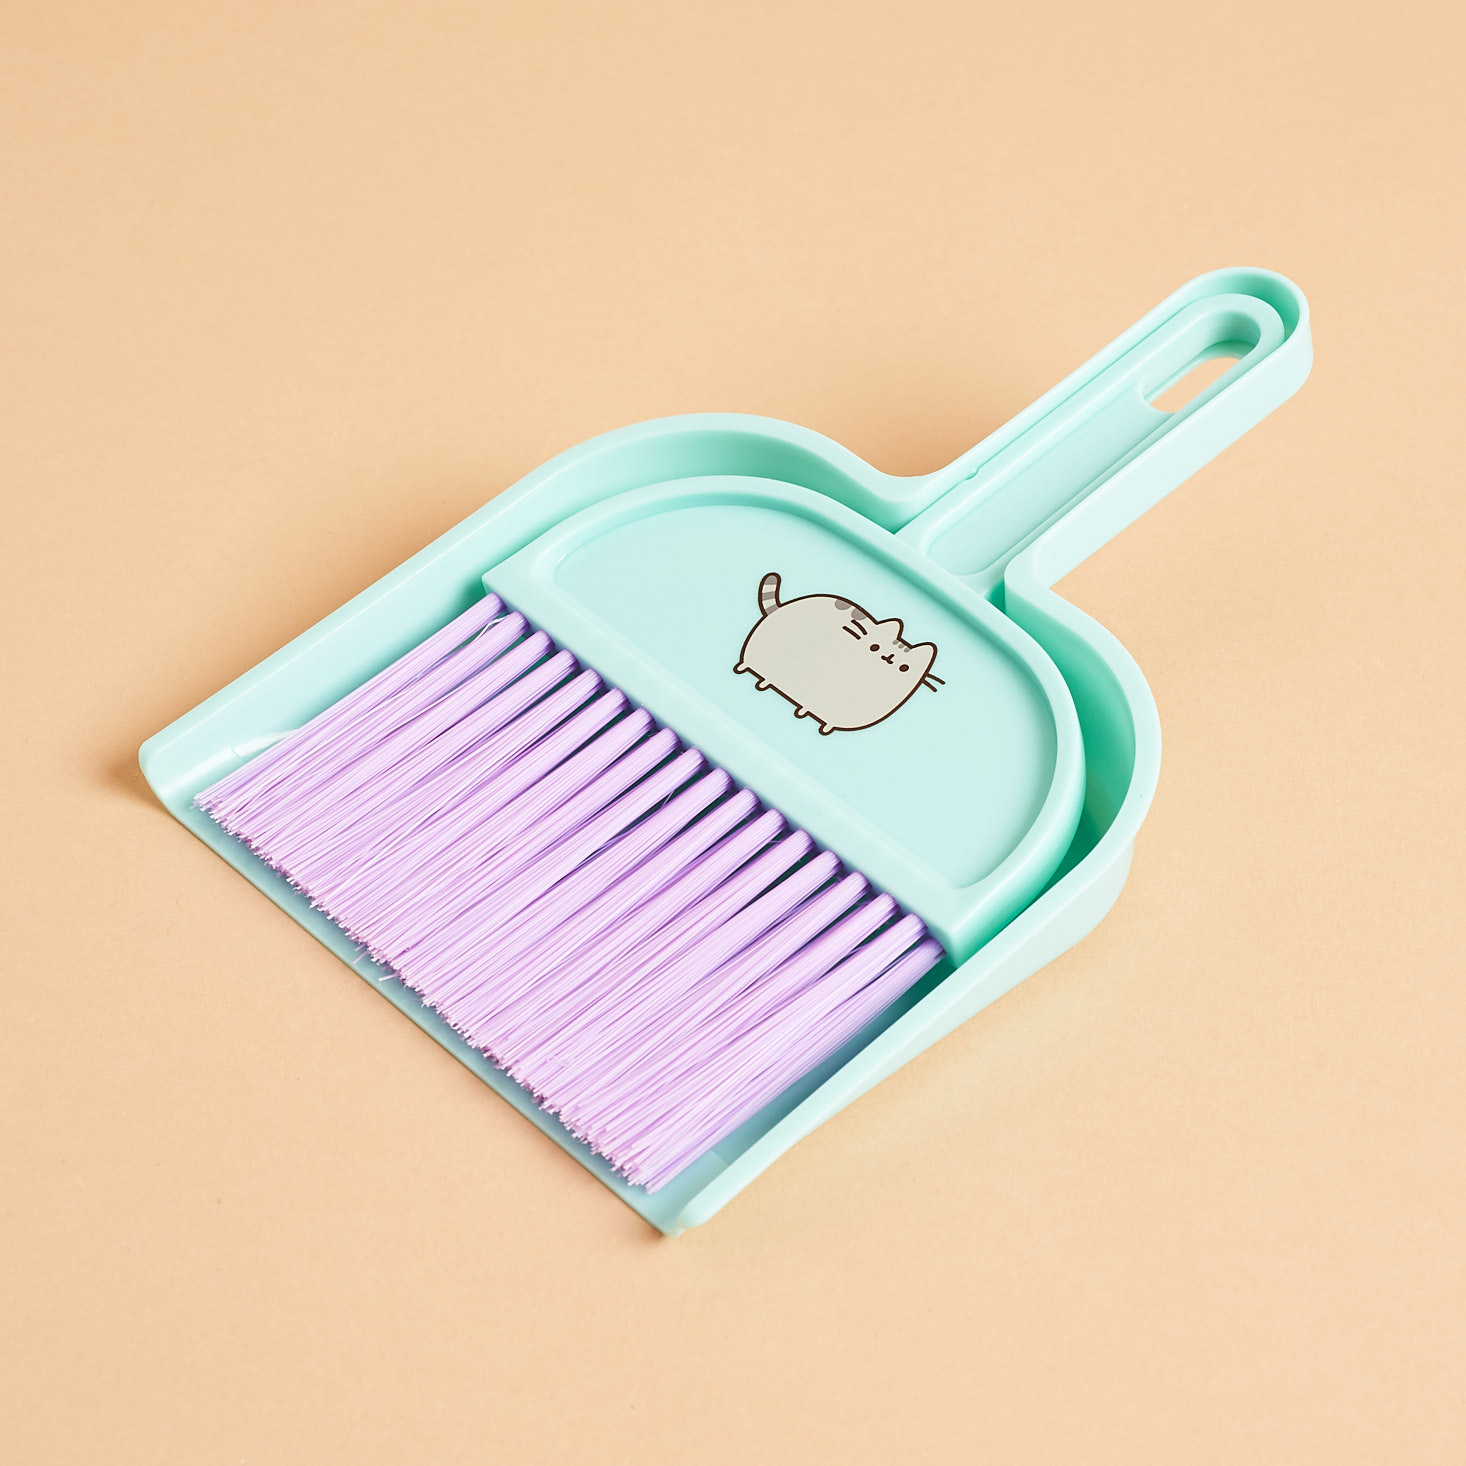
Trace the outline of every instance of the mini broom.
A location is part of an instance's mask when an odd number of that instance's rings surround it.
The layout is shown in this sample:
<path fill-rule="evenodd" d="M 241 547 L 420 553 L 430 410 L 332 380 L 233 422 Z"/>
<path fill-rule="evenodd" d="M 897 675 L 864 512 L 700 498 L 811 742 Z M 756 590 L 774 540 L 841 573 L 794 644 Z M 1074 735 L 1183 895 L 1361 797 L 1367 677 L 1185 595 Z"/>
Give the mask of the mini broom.
<path fill-rule="evenodd" d="M 361 688 L 196 797 L 200 807 L 271 865 L 632 1182 L 653 1191 L 849 1039 L 939 960 L 941 949 L 914 917 L 744 788 L 490 594 Z"/>

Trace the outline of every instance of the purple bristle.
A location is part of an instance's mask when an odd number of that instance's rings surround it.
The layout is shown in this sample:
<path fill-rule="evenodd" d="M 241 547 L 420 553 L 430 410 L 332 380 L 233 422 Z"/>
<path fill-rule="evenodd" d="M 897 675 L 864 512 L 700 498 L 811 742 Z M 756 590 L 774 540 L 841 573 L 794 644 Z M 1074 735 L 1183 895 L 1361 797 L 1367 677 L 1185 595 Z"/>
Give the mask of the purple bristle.
<path fill-rule="evenodd" d="M 718 769 L 491 595 L 316 717 L 202 792 L 195 803 L 289 880 L 631 1182 L 655 1191 L 848 1043 L 943 958 L 923 924 Z"/>

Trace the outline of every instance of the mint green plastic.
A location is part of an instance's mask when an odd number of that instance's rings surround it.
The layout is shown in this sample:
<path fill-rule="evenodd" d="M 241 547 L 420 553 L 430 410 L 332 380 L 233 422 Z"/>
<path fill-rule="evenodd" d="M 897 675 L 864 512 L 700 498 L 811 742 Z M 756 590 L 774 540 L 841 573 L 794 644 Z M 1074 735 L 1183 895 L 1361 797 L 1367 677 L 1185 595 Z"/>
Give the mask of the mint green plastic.
<path fill-rule="evenodd" d="M 1056 581 L 1297 390 L 1312 366 L 1306 300 L 1289 280 L 1268 271 L 1232 268 L 1194 279 L 1019 416 L 944 469 L 918 477 L 887 476 L 821 435 L 778 421 L 738 415 L 696 415 L 638 424 L 587 442 L 550 461 L 274 655 L 146 742 L 139 758 L 148 781 L 171 812 L 661 1231 L 671 1235 L 707 1219 L 795 1142 L 899 1066 L 1083 937 L 1116 901 L 1159 774 L 1160 734 L 1154 702 L 1138 667 L 1111 634 L 1051 590 Z M 945 962 L 844 1050 L 653 1195 L 626 1184 L 268 868 L 191 806 L 194 794 L 379 671 L 479 596 L 486 581 L 617 684 L 929 921 L 960 960 Z M 963 705 L 951 682 L 919 714 L 942 743 L 929 780 L 964 811 L 960 787 L 986 759 L 1009 771 L 1025 795 L 994 828 L 965 833 L 963 817 L 905 823 L 869 806 L 844 776 L 809 762 L 809 749 L 889 735 L 891 746 L 916 734 L 905 707 L 880 726 L 823 739 L 739 678 L 700 686 L 675 645 L 644 646 L 654 607 L 616 585 L 597 543 L 661 564 L 691 543 L 706 549 L 706 523 L 688 540 L 675 512 L 722 515 L 786 515 L 815 528 L 808 547 L 820 572 L 866 574 L 921 594 L 921 613 L 941 617 L 942 656 L 963 637 L 986 649 L 1026 736 Z M 1173 383 L 1216 355 L 1239 360 L 1175 414 L 1150 405 Z M 719 610 L 702 630 L 723 637 L 735 612 Z M 741 585 L 748 567 L 729 547 L 728 559 Z M 955 733 L 970 726 L 969 769 Z M 767 569 L 778 569 L 779 544 L 770 542 Z M 750 585 L 743 616 L 757 618 Z"/>
<path fill-rule="evenodd" d="M 653 714 L 924 920 L 954 958 L 968 957 L 1040 892 L 1073 840 L 1082 804 L 1085 768 L 1078 719 L 1066 683 L 1040 646 L 982 596 L 895 536 L 831 498 L 799 485 L 748 476 L 705 475 L 615 494 L 572 516 L 485 574 L 486 584 Z M 786 587 L 855 598 L 877 618 L 899 607 L 909 637 L 937 643 L 941 690 L 918 689 L 898 710 L 871 726 L 824 737 L 777 694 L 759 695 L 752 679 L 731 670 L 751 625 L 759 620 L 756 590 L 770 569 L 783 571 Z"/>

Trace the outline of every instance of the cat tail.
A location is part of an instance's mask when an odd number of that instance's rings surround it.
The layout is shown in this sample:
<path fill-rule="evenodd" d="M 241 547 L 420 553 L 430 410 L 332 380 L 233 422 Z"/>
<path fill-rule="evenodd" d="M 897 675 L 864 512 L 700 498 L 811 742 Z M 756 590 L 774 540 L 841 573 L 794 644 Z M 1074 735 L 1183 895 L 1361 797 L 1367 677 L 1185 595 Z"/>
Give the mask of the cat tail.
<path fill-rule="evenodd" d="M 758 598 L 762 615 L 767 615 L 780 606 L 779 593 L 781 578 L 778 573 L 770 572 L 763 577 L 759 587 Z"/>

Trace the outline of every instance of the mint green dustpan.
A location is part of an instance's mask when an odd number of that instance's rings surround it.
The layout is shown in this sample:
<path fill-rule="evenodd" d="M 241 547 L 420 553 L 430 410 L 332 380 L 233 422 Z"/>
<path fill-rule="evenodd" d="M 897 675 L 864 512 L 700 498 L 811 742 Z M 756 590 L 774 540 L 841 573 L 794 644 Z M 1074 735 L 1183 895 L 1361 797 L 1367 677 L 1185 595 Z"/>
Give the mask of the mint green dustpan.
<path fill-rule="evenodd" d="M 710 1216 L 796 1139 L 1092 929 L 1118 895 L 1159 771 L 1159 726 L 1139 669 L 1112 636 L 1049 589 L 1062 575 L 1298 389 L 1312 364 L 1305 300 L 1287 279 L 1262 270 L 1219 270 L 1190 282 L 1018 418 L 943 470 L 913 479 L 886 476 L 818 434 L 763 418 L 706 414 L 645 423 L 605 435 L 560 455 L 143 746 L 143 771 L 170 810 L 663 1232 L 675 1233 Z M 952 957 L 844 1050 L 652 1196 L 626 1184 L 265 865 L 191 806 L 194 794 L 394 660 L 481 594 L 485 584 L 927 922 Z M 1200 363 L 1224 355 L 1237 362 L 1175 414 L 1151 403 Z"/>

